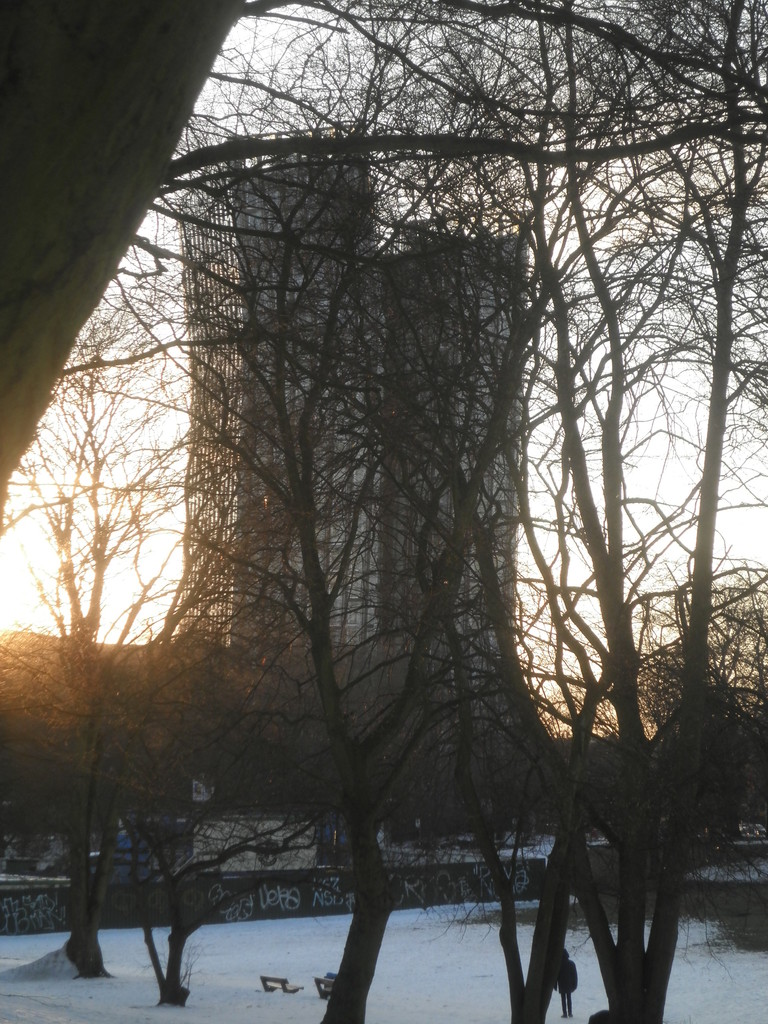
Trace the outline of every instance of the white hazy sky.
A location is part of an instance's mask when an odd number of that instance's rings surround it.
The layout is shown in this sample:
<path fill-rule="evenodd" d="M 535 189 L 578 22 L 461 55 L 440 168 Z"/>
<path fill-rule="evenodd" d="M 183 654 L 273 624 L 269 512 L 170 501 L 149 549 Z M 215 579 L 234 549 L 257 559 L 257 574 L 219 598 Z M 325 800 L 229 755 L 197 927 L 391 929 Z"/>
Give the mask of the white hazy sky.
<path fill-rule="evenodd" d="M 53 590 L 50 580 L 55 578 L 58 564 L 57 554 L 43 533 L 31 523 L 25 523 L 7 533 L 0 542 L 0 631 L 31 629 L 42 632 L 56 632 L 55 622 L 50 610 L 40 599 L 38 583 L 50 594 Z M 104 603 L 104 639 L 114 638 L 117 629 L 138 592 L 138 586 L 131 564 L 116 566 L 109 578 Z M 148 549 L 144 554 L 147 576 L 150 558 L 158 566 L 171 555 L 167 575 L 169 584 L 173 585 L 181 572 L 181 551 L 177 523 L 173 532 L 158 535 L 153 554 Z M 137 631 L 142 630 L 160 618 L 168 602 L 162 599 L 148 603 L 137 624 Z"/>
<path fill-rule="evenodd" d="M 50 616 L 41 605 L 34 575 L 30 570 L 30 563 L 36 565 L 42 574 L 56 572 L 56 552 L 29 523 L 10 530 L 0 541 L 0 630 L 23 628 L 50 629 L 52 625 Z"/>

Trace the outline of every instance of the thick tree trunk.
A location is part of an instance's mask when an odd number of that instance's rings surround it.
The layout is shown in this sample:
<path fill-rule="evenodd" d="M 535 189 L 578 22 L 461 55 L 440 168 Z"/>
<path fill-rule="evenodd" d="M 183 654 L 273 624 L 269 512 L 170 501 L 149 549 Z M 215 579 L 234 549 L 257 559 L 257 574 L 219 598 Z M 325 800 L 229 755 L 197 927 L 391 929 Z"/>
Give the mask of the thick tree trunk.
<path fill-rule="evenodd" d="M 572 838 L 567 829 L 566 834 L 557 838 L 548 860 L 534 932 L 522 1011 L 518 1018 L 513 1018 L 513 1024 L 544 1024 L 562 957 L 569 916 L 572 875 Z"/>
<path fill-rule="evenodd" d="M 160 855 L 161 869 L 170 917 L 170 930 L 168 936 L 168 954 L 164 969 L 156 946 L 149 903 L 149 894 L 155 890 L 158 879 L 152 876 L 148 879 L 139 879 L 139 851 L 142 840 L 140 831 L 131 829 L 132 847 L 131 877 L 144 939 L 159 989 L 159 1005 L 185 1006 L 191 991 L 183 984 L 184 962 L 184 952 L 187 940 L 201 922 L 185 921 L 183 892 L 178 880 Z"/>
<path fill-rule="evenodd" d="M 98 859 L 95 865 L 91 864 L 89 841 L 90 831 L 86 826 L 74 832 L 70 838 L 70 879 L 69 914 L 71 933 L 66 946 L 67 956 L 77 968 L 80 977 L 107 977 L 98 937 L 100 922 L 113 862 L 118 830 L 117 814 L 113 814 L 103 830 Z"/>
<path fill-rule="evenodd" d="M 0 510 L 8 477 L 29 441 L 80 326 L 94 308 L 153 195 L 206 74 L 243 0 L 52 0 L 25 0 L 0 5 L 0 50 L 4 66 L 0 111 L 5 155 L 0 161 L 0 193 L 6 198 L 0 258 Z"/>
<path fill-rule="evenodd" d="M 627 1024 L 641 1024 L 646 1018 L 645 993 L 645 942 L 647 874 L 648 867 L 645 855 L 645 846 L 629 837 L 619 850 L 620 902 L 615 960 L 617 972 L 617 983 L 615 987 L 619 1002 L 616 1008 L 619 1018 Z"/>
<path fill-rule="evenodd" d="M 159 1005 L 185 1006 L 190 993 L 189 989 L 183 985 L 183 955 L 187 939 L 191 933 L 190 929 L 172 925 L 168 938 L 168 956 L 165 970 L 164 970 L 155 944 L 153 931 L 146 908 L 146 901 L 143 897 L 143 888 L 139 887 L 136 891 L 139 898 L 139 903 L 142 920 L 142 929 L 144 938 L 156 978 L 160 995 Z"/>
<path fill-rule="evenodd" d="M 144 939 L 159 989 L 159 1005 L 185 1006 L 190 993 L 189 989 L 183 984 L 184 952 L 187 940 L 196 928 L 197 924 L 184 924 L 182 894 L 167 876 L 165 890 L 168 898 L 171 921 L 171 926 L 168 938 L 168 955 L 164 970 L 155 942 L 148 902 L 148 894 L 152 888 L 144 881 L 140 881 L 136 876 L 136 862 L 133 867 L 133 881 Z M 138 849 L 139 838 L 134 834 L 134 850 Z"/>
<path fill-rule="evenodd" d="M 77 968 L 79 977 L 108 977 L 104 964 L 98 936 L 105 891 L 105 887 L 96 886 L 96 882 L 89 869 L 89 852 L 87 848 L 72 851 L 73 866 L 70 875 L 69 915 L 70 919 L 70 936 L 66 946 L 67 956 Z"/>
<path fill-rule="evenodd" d="M 67 958 L 75 965 L 78 971 L 78 977 L 88 978 L 109 977 L 108 973 L 105 968 L 98 936 L 99 926 L 98 919 L 81 919 L 72 925 L 71 933 L 66 945 Z"/>
<path fill-rule="evenodd" d="M 355 907 L 342 959 L 322 1024 L 364 1024 L 368 994 L 374 975 L 379 953 L 393 904 L 389 874 L 384 864 L 376 836 L 376 824 L 368 819 L 357 822 L 347 819 L 355 880 Z"/>
<path fill-rule="evenodd" d="M 188 934 L 185 928 L 173 927 L 168 936 L 168 957 L 166 966 L 165 977 L 161 990 L 160 1003 L 184 1007 L 189 995 L 189 989 L 182 984 L 183 960 L 183 955 Z"/>

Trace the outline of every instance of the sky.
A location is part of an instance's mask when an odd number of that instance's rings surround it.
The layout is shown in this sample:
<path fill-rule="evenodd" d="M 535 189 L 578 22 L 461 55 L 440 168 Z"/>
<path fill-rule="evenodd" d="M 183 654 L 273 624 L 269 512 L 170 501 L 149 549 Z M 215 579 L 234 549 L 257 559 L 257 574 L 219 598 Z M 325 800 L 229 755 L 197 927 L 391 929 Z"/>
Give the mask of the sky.
<path fill-rule="evenodd" d="M 41 544 L 35 531 L 20 527 L 9 532 L 0 539 L 0 578 L 4 584 L 0 589 L 0 630 L 20 628 L 31 626 L 39 628 L 50 623 L 50 618 L 43 614 L 33 576 L 29 570 L 29 563 L 33 550 L 35 559 L 41 569 L 40 560 L 47 563 L 48 569 L 53 569 L 55 564 L 55 552 Z"/>
<path fill-rule="evenodd" d="M 201 929 L 190 938 L 191 994 L 185 1010 L 157 1006 L 157 989 L 139 930 L 102 931 L 102 946 L 111 979 L 75 980 L 62 951 L 64 935 L 0 937 L 0 1016 L 6 1024 L 174 1024 L 183 1019 L 184 1024 L 319 1024 L 324 1010 L 312 978 L 337 968 L 351 918 L 345 916 L 213 925 Z M 504 965 L 496 927 L 478 919 L 467 925 L 462 907 L 427 911 L 400 911 L 391 916 L 369 998 L 366 1024 L 494 1024 L 510 1020 Z M 683 923 L 664 1024 L 745 1024 L 765 1021 L 765 951 L 740 952 L 722 940 L 716 927 Z M 607 1007 L 592 945 L 583 924 L 574 918 L 566 943 L 579 971 L 579 985 L 573 997 L 574 1024 L 585 1024 L 592 1013 Z M 293 995 L 263 993 L 258 979 L 261 974 L 283 976 L 304 989 Z M 556 995 L 549 1008 L 547 1024 L 561 1019 L 559 999 Z M 532 925 L 521 928 L 521 943 L 525 956 L 530 948 Z"/>
<path fill-rule="evenodd" d="M 0 589 L 0 631 L 30 629 L 42 632 L 56 632 L 54 619 L 45 602 L 41 602 L 38 586 L 44 586 L 51 597 L 59 563 L 56 550 L 45 532 L 28 520 L 0 537 L 0 579 L 4 584 Z M 117 562 L 109 575 L 105 594 L 103 640 L 113 639 L 126 613 L 130 608 L 138 591 L 138 584 L 131 561 L 124 564 Z M 173 583 L 181 573 L 181 551 L 179 543 L 178 522 L 174 520 L 163 534 L 159 531 L 154 541 L 154 556 L 147 543 L 143 563 L 146 578 L 150 573 L 150 565 L 160 565 L 171 555 L 169 582 Z M 149 623 L 159 621 L 168 603 L 164 600 L 156 603 L 147 602 L 144 615 L 139 617 L 137 628 L 138 633 Z"/>

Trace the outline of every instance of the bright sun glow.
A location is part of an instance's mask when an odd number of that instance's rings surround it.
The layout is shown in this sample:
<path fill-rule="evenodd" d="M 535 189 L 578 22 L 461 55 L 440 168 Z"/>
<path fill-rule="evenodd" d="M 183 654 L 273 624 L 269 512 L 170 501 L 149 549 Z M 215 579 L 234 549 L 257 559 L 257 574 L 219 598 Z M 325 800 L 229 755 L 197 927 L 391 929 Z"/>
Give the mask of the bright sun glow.
<path fill-rule="evenodd" d="M 0 540 L 0 631 L 23 630 L 60 634 L 81 617 L 103 642 L 142 642 L 157 631 L 181 584 L 183 565 L 186 378 L 180 360 L 161 356 L 126 366 L 118 359 L 115 364 L 62 376 L 33 443 L 10 482 L 6 518 L 11 525 Z M 76 350 L 87 363 L 94 355 L 140 351 L 147 342 L 133 322 L 114 316 L 108 303 L 85 327 Z M 162 339 L 175 340 L 170 327 Z"/>
<path fill-rule="evenodd" d="M 0 579 L 4 582 L 0 592 L 0 630 L 12 630 L 29 628 L 41 631 L 53 629 L 54 625 L 50 612 L 41 602 L 33 567 L 41 581 L 56 572 L 57 562 L 56 553 L 38 529 L 31 523 L 23 523 L 8 531 L 0 540 Z"/>
<path fill-rule="evenodd" d="M 23 630 L 57 633 L 58 629 L 52 609 L 56 588 L 55 583 L 59 565 L 58 553 L 43 529 L 32 522 L 24 522 L 9 530 L 0 540 L 0 578 L 4 584 L 0 592 L 0 632 Z M 152 596 L 143 604 L 132 635 L 143 640 L 162 618 L 170 596 L 182 572 L 179 523 L 168 523 L 168 530 L 158 532 L 143 548 L 140 567 L 143 579 L 160 572 L 161 577 L 152 589 Z M 116 563 L 106 582 L 102 619 L 102 639 L 109 641 L 115 639 L 128 611 L 137 600 L 140 587 L 134 562 Z"/>

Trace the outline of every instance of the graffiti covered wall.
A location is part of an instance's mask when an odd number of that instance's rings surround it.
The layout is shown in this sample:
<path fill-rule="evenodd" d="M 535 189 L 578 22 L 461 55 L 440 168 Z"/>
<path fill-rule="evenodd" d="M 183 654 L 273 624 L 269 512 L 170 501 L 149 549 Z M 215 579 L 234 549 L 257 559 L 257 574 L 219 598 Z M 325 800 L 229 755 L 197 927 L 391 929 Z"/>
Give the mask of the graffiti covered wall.
<path fill-rule="evenodd" d="M 317 869 L 310 871 L 278 871 L 253 875 L 213 875 L 198 877 L 183 889 L 182 898 L 183 911 L 190 921 L 217 923 L 293 917 L 311 917 L 352 912 L 354 905 L 352 875 L 348 870 Z M 487 868 L 480 863 L 469 862 L 406 868 L 393 871 L 392 882 L 395 909 L 414 909 L 457 904 L 494 903 L 496 896 Z M 15 885 L 11 888 L 0 885 L 0 935 L 11 935 L 66 931 L 68 888 L 64 885 L 30 889 Z M 109 888 L 102 918 L 103 928 L 138 927 L 140 920 L 136 893 L 130 885 L 116 885 Z M 531 858 L 513 867 L 515 892 L 520 901 L 539 899 L 545 861 Z M 158 883 L 147 883 L 145 904 L 151 924 L 158 927 L 168 924 L 168 903 L 165 889 Z"/>
<path fill-rule="evenodd" d="M 10 891 L 0 890 L 0 935 L 9 936 L 61 931 L 66 929 L 66 908 L 68 891 L 64 888 L 53 887 L 23 892 L 17 889 Z"/>

